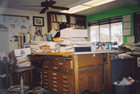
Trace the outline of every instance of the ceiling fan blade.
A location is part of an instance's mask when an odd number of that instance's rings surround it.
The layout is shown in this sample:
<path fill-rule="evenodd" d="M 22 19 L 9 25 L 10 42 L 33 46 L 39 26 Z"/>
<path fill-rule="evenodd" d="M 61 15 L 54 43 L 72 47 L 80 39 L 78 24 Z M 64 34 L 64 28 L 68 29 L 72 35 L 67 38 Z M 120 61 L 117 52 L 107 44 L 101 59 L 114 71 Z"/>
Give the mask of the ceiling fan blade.
<path fill-rule="evenodd" d="M 24 7 L 41 7 L 43 6 L 37 5 L 21 5 Z"/>
<path fill-rule="evenodd" d="M 69 8 L 65 7 L 55 6 L 50 7 L 52 8 L 65 10 L 69 10 Z"/>
<path fill-rule="evenodd" d="M 45 7 L 47 8 L 43 8 L 40 12 L 40 14 L 46 13 L 44 12 L 49 8 Z"/>
<path fill-rule="evenodd" d="M 49 5 L 51 6 L 55 4 L 57 2 L 55 1 L 51 1 L 53 0 L 49 1 Z"/>

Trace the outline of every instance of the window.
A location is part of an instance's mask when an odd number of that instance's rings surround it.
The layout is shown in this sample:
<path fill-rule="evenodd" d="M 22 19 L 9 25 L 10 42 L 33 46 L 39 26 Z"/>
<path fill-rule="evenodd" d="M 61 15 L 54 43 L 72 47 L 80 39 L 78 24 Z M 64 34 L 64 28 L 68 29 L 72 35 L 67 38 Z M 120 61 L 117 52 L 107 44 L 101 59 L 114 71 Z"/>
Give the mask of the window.
<path fill-rule="evenodd" d="M 122 28 L 122 22 L 117 22 L 119 23 L 115 23 L 111 24 L 111 42 L 114 42 L 123 43 L 123 39 Z"/>
<path fill-rule="evenodd" d="M 122 17 L 118 16 L 120 17 L 108 18 L 110 19 L 101 20 L 94 22 L 92 22 L 88 23 L 89 27 L 90 35 L 90 41 L 93 42 L 116 42 L 121 44 L 123 43 L 123 39 L 122 26 Z"/>

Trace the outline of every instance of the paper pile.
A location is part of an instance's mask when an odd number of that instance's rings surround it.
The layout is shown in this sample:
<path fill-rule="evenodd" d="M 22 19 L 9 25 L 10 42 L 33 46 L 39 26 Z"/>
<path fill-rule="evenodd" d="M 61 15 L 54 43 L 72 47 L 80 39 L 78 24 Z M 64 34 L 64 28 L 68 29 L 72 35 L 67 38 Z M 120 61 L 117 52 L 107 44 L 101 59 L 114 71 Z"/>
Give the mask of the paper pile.
<path fill-rule="evenodd" d="M 17 57 L 17 65 L 18 67 L 31 66 L 31 63 L 27 55 L 23 55 L 25 56 L 21 56 Z"/>
<path fill-rule="evenodd" d="M 92 42 L 89 42 L 85 39 L 87 38 L 80 37 L 82 38 L 76 37 L 72 38 L 65 38 L 57 39 L 59 38 L 55 39 L 55 42 L 58 43 L 54 46 L 61 51 L 59 52 L 75 52 L 75 47 L 91 47 L 93 52 L 94 49 L 93 48 L 94 44 L 93 46 Z"/>
<path fill-rule="evenodd" d="M 125 78 L 123 78 L 123 80 L 118 83 L 116 82 L 113 83 L 116 85 L 131 85 L 135 80 L 133 78 L 129 77 Z"/>
<path fill-rule="evenodd" d="M 18 49 L 14 50 L 15 55 L 17 60 L 17 65 L 18 67 L 29 66 L 31 65 L 31 63 L 28 57 L 29 54 L 31 54 L 30 48 L 26 48 L 22 49 Z"/>
<path fill-rule="evenodd" d="M 70 28 L 62 29 L 60 32 L 60 37 L 58 38 L 53 39 L 55 43 L 58 43 L 55 45 L 56 49 L 57 49 L 61 52 L 75 52 L 75 47 L 89 47 L 93 48 L 93 46 L 91 42 L 88 42 L 86 38 L 87 38 L 87 30 L 82 28 L 78 28 L 80 27 L 76 28 Z"/>

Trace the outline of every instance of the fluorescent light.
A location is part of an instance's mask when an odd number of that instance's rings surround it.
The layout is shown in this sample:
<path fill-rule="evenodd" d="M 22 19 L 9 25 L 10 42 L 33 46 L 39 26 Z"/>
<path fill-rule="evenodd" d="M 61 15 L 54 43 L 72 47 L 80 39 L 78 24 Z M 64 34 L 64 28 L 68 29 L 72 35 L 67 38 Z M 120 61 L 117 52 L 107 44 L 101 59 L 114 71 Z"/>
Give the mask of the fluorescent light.
<path fill-rule="evenodd" d="M 96 6 L 97 6 L 107 3 L 114 1 L 116 0 L 93 0 L 86 3 L 83 3 L 83 5 L 93 6 L 91 7 Z"/>
<path fill-rule="evenodd" d="M 92 7 L 89 6 L 80 5 L 70 8 L 67 12 L 66 10 L 64 11 L 60 11 L 62 12 L 69 13 L 73 13 L 81 11 Z"/>
<path fill-rule="evenodd" d="M 116 0 L 91 0 L 91 1 L 84 3 L 80 5 L 78 5 L 74 7 L 73 7 L 68 10 L 61 11 L 61 12 L 68 13 L 75 13 L 80 11 L 85 10 L 89 8 L 101 5 L 107 3 L 114 1 Z"/>

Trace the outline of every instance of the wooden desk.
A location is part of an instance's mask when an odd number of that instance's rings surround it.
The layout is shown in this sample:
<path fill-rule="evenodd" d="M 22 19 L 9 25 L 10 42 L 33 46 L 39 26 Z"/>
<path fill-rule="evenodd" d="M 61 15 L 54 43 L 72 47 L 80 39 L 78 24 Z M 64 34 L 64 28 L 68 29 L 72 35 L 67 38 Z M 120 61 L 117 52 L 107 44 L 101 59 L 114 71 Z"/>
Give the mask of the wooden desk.
<path fill-rule="evenodd" d="M 111 89 L 111 63 L 110 52 L 118 52 L 116 51 L 97 51 L 95 52 L 88 52 L 70 53 L 41 53 L 35 52 L 37 53 L 32 53 L 31 60 L 41 60 L 42 62 L 42 86 L 47 89 L 57 94 L 81 94 L 81 92 L 87 89 L 93 92 L 94 91 L 101 93 L 105 92 L 105 70 L 109 71 L 108 72 L 108 77 L 107 75 L 108 81 L 108 87 L 110 91 Z M 102 58 L 103 56 L 106 60 L 103 64 Z"/>

